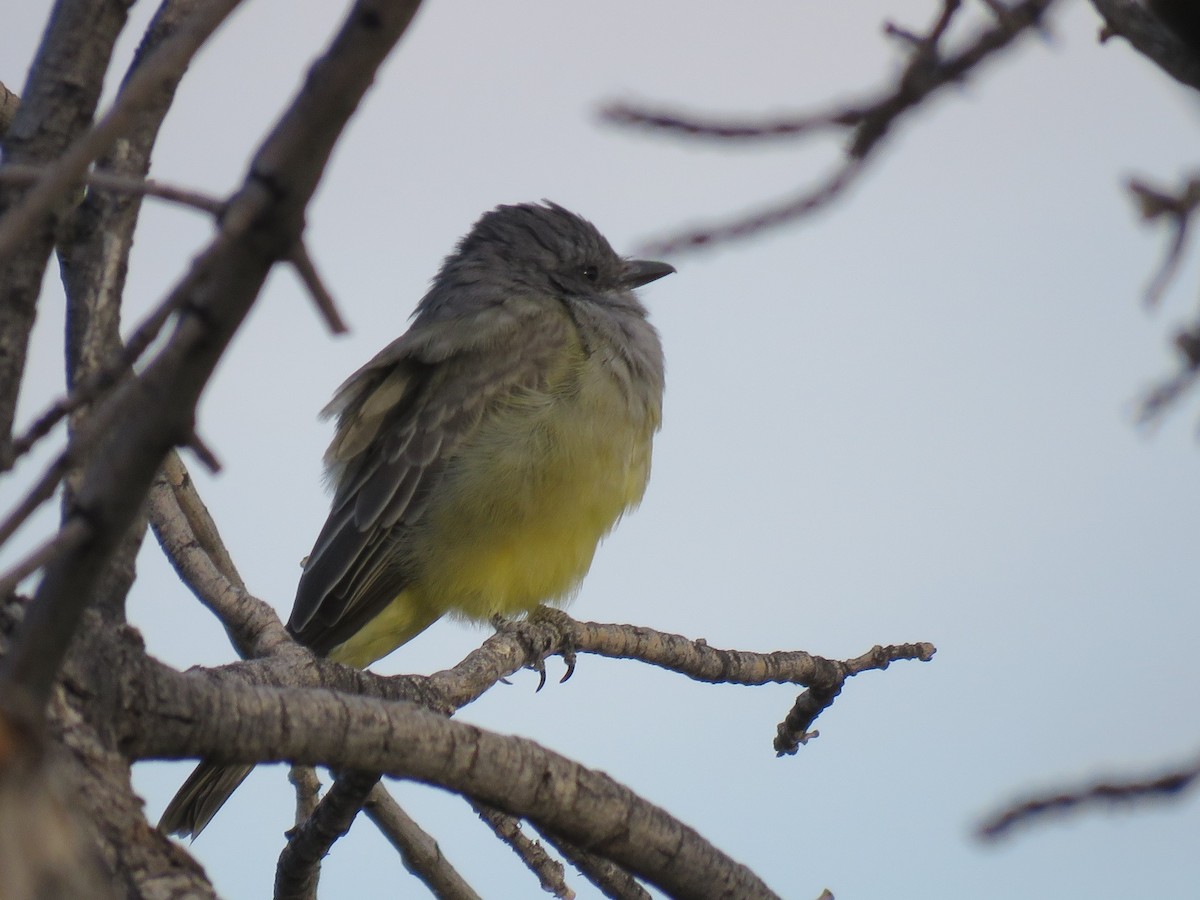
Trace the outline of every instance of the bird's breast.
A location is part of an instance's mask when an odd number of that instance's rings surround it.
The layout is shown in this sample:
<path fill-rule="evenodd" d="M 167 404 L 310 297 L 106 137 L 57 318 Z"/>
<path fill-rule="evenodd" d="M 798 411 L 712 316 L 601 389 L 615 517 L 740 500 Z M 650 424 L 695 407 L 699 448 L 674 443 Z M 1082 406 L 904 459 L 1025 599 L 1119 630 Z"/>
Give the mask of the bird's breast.
<path fill-rule="evenodd" d="M 469 617 L 479 618 L 531 609 L 539 603 L 569 597 L 589 568 L 597 545 L 625 511 L 640 503 L 650 473 L 652 437 L 659 424 L 660 396 L 630 394 L 627 378 L 616 377 L 609 361 L 577 353 L 542 390 L 524 392 L 502 399 L 486 412 L 475 434 L 448 460 L 437 499 L 431 503 L 413 550 L 426 600 L 444 604 Z"/>

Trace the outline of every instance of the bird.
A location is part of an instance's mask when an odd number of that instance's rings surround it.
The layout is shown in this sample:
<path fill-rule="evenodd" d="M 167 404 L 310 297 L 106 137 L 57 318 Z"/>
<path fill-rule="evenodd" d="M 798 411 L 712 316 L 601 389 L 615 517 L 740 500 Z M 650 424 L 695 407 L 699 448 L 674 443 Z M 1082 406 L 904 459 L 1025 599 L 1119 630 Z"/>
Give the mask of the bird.
<path fill-rule="evenodd" d="M 305 561 L 287 628 L 297 642 L 332 660 L 365 669 L 445 616 L 484 621 L 533 611 L 543 604 L 569 601 L 589 569 L 598 544 L 643 497 L 650 474 L 653 438 L 661 426 L 664 383 L 662 342 L 635 290 L 676 271 L 665 262 L 620 257 L 592 223 L 550 201 L 498 206 L 482 215 L 447 258 L 413 314 L 410 327 L 343 383 L 321 414 L 336 418 L 335 433 L 324 460 L 332 501 L 328 518 Z M 163 832 L 197 837 L 253 767 L 201 762 L 170 802 L 159 823 Z"/>

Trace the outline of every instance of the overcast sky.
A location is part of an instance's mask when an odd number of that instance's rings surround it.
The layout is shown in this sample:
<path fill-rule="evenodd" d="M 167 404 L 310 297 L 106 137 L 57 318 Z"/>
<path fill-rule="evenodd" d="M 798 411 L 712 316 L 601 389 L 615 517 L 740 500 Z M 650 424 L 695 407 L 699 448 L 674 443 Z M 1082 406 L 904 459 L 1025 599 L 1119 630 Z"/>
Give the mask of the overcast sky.
<path fill-rule="evenodd" d="M 1200 737 L 1195 697 L 1196 536 L 1200 531 L 1200 398 L 1190 396 L 1153 432 L 1132 424 L 1137 397 L 1172 368 L 1168 334 L 1193 311 L 1199 267 L 1189 262 L 1161 311 L 1148 315 L 1138 299 L 1166 240 L 1140 224 L 1121 184 L 1134 172 L 1171 184 L 1197 162 L 1196 100 L 1117 40 L 1099 46 L 1094 11 L 1070 2 L 1046 39 L 1034 39 L 901 126 L 862 183 L 827 214 L 765 237 L 675 259 L 679 272 L 642 292 L 666 345 L 669 389 L 646 501 L 603 546 L 571 613 L 587 619 L 643 624 L 735 648 L 855 656 L 877 643 L 933 640 L 938 657 L 857 677 L 819 722 L 821 736 L 791 758 L 775 759 L 770 742 L 795 690 L 701 686 L 639 664 L 582 657 L 573 680 L 535 693 L 536 674 L 522 673 L 461 713 L 463 720 L 532 738 L 612 775 L 691 824 L 789 898 L 815 897 L 827 886 L 840 898 L 1193 898 L 1200 883 L 1200 802 L 1046 824 L 988 848 L 970 836 L 979 816 L 1018 794 L 1108 774 L 1147 773 L 1194 756 Z M 226 467 L 215 479 L 188 462 L 250 588 L 287 615 L 299 567 L 328 511 L 319 466 L 331 429 L 315 415 L 341 380 L 399 332 L 444 255 L 486 208 L 547 197 L 593 220 L 621 252 L 682 224 L 714 220 L 796 190 L 824 173 L 838 145 L 750 150 L 678 143 L 600 125 L 595 111 L 604 100 L 637 98 L 726 114 L 813 108 L 881 85 L 899 66 L 898 47 L 879 32 L 885 18 L 924 28 L 938 3 L 895 0 L 768 2 L 712 7 L 663 1 L 483 3 L 430 0 L 348 130 L 309 215 L 308 245 L 354 331 L 331 339 L 291 272 L 278 268 L 201 405 L 200 431 Z M 157 150 L 154 177 L 223 196 L 240 182 L 248 159 L 344 9 L 321 0 L 249 0 L 189 71 Z M 267 897 L 293 800 L 282 767 L 260 769 L 192 847 L 226 898 Z M 149 540 L 129 613 L 155 654 L 177 667 L 231 660 L 223 631 L 178 582 Z M 537 884 L 457 798 L 405 783 L 396 793 L 484 897 L 538 897 Z M 126 295 L 131 319 L 162 297 L 212 230 L 192 211 L 147 204 Z M 371 824 L 361 819 L 324 865 L 322 897 L 422 896 Z M 51 273 L 21 411 L 26 420 L 61 389 L 61 315 Z M 445 621 L 379 665 L 379 672 L 433 671 L 453 664 L 487 632 Z M 50 4 L 28 1 L 6 11 L 0 38 L 0 80 L 19 91 Z M 155 821 L 190 765 L 140 765 L 134 778 Z M 122 47 L 126 61 L 152 8 L 142 0 Z M 598 896 L 576 876 L 580 897 Z"/>

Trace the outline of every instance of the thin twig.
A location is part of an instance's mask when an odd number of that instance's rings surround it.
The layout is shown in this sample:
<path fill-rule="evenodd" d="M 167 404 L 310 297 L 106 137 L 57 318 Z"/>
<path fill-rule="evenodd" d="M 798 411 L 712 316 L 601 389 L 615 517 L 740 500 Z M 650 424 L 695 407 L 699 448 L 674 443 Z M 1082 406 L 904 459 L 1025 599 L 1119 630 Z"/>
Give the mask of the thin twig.
<path fill-rule="evenodd" d="M 149 497 L 150 524 L 168 559 L 185 585 L 221 622 L 239 654 L 249 658 L 295 651 L 307 658 L 308 654 L 297 647 L 271 606 L 249 593 L 235 567 L 182 462 L 171 453 L 151 486 Z"/>
<path fill-rule="evenodd" d="M 322 281 L 305 244 L 301 240 L 294 248 L 289 260 L 304 284 L 331 333 L 336 334 L 346 333 L 348 329 L 337 308 L 335 300 Z"/>
<path fill-rule="evenodd" d="M 216 216 L 220 215 L 224 208 L 225 201 L 196 191 L 166 184 L 153 179 L 143 179 L 100 170 L 92 170 L 83 179 L 83 183 L 93 189 L 131 195 L 154 197 Z M 0 167 L 0 183 L 33 184 L 50 174 L 50 167 L 30 164 L 7 164 Z"/>
<path fill-rule="evenodd" d="M 25 433 L 13 442 L 10 459 L 0 460 L 0 472 L 10 469 L 16 460 L 50 432 L 57 423 L 74 411 L 97 400 L 127 374 L 150 346 L 172 315 L 179 310 L 200 276 L 198 267 L 194 266 L 183 280 L 137 327 L 126 342 L 121 353 L 104 366 L 88 376 L 64 397 L 57 400 L 32 423 Z"/>
<path fill-rule="evenodd" d="M 347 833 L 371 790 L 378 782 L 380 775 L 360 772 L 348 772 L 339 775 L 308 818 L 290 832 L 277 864 L 274 900 L 311 900 L 315 897 L 321 862 L 335 842 Z"/>
<path fill-rule="evenodd" d="M 619 659 L 633 659 L 673 671 L 700 682 L 751 685 L 771 683 L 794 684 L 808 688 L 776 733 L 776 751 L 791 752 L 804 741 L 814 720 L 837 697 L 846 680 L 864 672 L 885 669 L 894 661 L 931 661 L 937 648 L 926 642 L 875 647 L 852 660 L 832 660 L 799 651 L 754 652 L 713 648 L 705 642 L 640 626 L 577 622 L 561 611 L 555 616 L 511 623 L 464 658 L 456 667 L 430 675 L 427 687 L 448 706 L 456 709 L 473 701 L 505 677 L 564 649 Z"/>
<path fill-rule="evenodd" d="M 862 110 L 853 108 L 803 115 L 770 119 L 735 120 L 706 118 L 702 115 L 651 109 L 646 107 L 614 102 L 602 107 L 600 115 L 603 120 L 611 124 L 643 127 L 691 136 L 729 140 L 746 139 L 754 141 L 793 137 L 817 131 L 839 130 L 858 123 L 864 114 Z"/>
<path fill-rule="evenodd" d="M 197 432 L 193 431 L 189 437 L 186 446 L 209 472 L 213 474 L 219 473 L 222 467 L 220 461 L 212 450 Z"/>
<path fill-rule="evenodd" d="M 575 893 L 566 883 L 562 863 L 549 856 L 539 842 L 531 839 L 521 830 L 520 819 L 478 801 L 470 801 L 473 808 L 482 820 L 491 827 L 496 836 L 510 847 L 537 878 L 543 890 L 562 900 L 573 900 Z"/>
<path fill-rule="evenodd" d="M 4 544 L 39 507 L 53 496 L 58 485 L 69 469 L 73 461 L 73 447 L 69 445 L 47 467 L 37 481 L 26 493 L 18 504 L 0 524 L 0 545 Z"/>
<path fill-rule="evenodd" d="M 1176 335 L 1175 344 L 1181 351 L 1185 360 L 1183 367 L 1171 377 L 1157 385 L 1147 392 L 1138 405 L 1135 421 L 1140 425 L 1150 425 L 1160 418 L 1166 410 L 1174 404 L 1177 399 L 1193 387 L 1200 378 L 1200 357 L 1195 352 L 1200 346 L 1195 335 L 1187 330 L 1182 330 Z"/>
<path fill-rule="evenodd" d="M 169 453 L 165 459 L 156 482 L 162 481 L 170 490 L 172 498 L 184 517 L 187 533 L 185 538 L 196 542 L 205 555 L 228 581 L 244 591 L 246 586 L 238 571 L 213 519 L 197 490 L 195 484 L 182 460 L 177 453 Z"/>
<path fill-rule="evenodd" d="M 480 900 L 479 896 L 443 855 L 437 841 L 420 827 L 399 805 L 382 784 L 376 784 L 362 809 L 398 852 L 405 868 L 423 883 L 438 900 Z"/>
<path fill-rule="evenodd" d="M 1148 308 L 1156 306 L 1172 280 L 1180 262 L 1193 215 L 1200 204 L 1200 178 L 1190 178 L 1176 194 L 1152 186 L 1143 179 L 1133 178 L 1127 183 L 1127 187 L 1135 202 L 1143 220 L 1151 223 L 1166 219 L 1173 231 L 1171 242 L 1160 266 L 1146 289 L 1144 302 Z"/>
<path fill-rule="evenodd" d="M 1146 290 L 1144 301 L 1148 307 L 1156 306 L 1174 278 L 1182 258 L 1196 210 L 1200 207 L 1200 177 L 1191 177 L 1178 191 L 1173 193 L 1150 185 L 1142 179 L 1131 179 L 1127 186 L 1143 219 L 1148 222 L 1166 221 L 1172 229 L 1172 238 L 1162 261 Z M 1159 418 L 1200 376 L 1200 321 L 1176 332 L 1174 343 L 1182 358 L 1182 367 L 1177 373 L 1152 388 L 1138 405 L 1137 418 L 1138 424 L 1149 424 Z"/>
<path fill-rule="evenodd" d="M 131 74 L 107 114 L 74 142 L 0 221 L 0 258 L 5 258 L 18 249 L 35 224 L 78 184 L 82 183 L 88 166 L 97 158 L 126 130 L 142 108 L 152 100 L 164 81 L 185 68 L 198 49 L 238 4 L 239 0 L 214 0 L 200 7 Z"/>
<path fill-rule="evenodd" d="M 60 530 L 21 560 L 0 578 L 0 599 L 4 598 L 14 591 L 19 583 L 59 554 L 75 547 L 89 536 L 92 528 L 82 519 L 74 518 L 65 523 Z"/>
<path fill-rule="evenodd" d="M 295 825 L 300 826 L 311 817 L 319 802 L 321 784 L 314 768 L 310 766 L 290 766 L 289 771 L 289 782 L 294 786 L 296 797 L 296 804 Z"/>
<path fill-rule="evenodd" d="M 827 206 L 853 184 L 862 173 L 867 160 L 850 158 L 842 162 L 826 180 L 795 197 L 727 222 L 684 231 L 663 239 L 644 244 L 635 253 L 651 257 L 670 257 L 686 250 L 726 241 L 750 237 L 770 228 L 801 218 Z"/>
<path fill-rule="evenodd" d="M 892 25 L 890 33 L 902 37 L 915 48 L 894 87 L 863 101 L 840 104 L 823 111 L 761 121 L 723 122 L 659 110 L 651 110 L 627 103 L 612 103 L 602 109 L 604 119 L 617 124 L 642 126 L 698 137 L 747 140 L 793 138 L 835 129 L 851 131 L 844 162 L 828 178 L 788 200 L 711 227 L 687 230 L 649 243 L 650 253 L 666 256 L 720 242 L 752 236 L 765 229 L 780 226 L 816 212 L 842 193 L 861 173 L 863 163 L 905 114 L 945 87 L 962 82 L 983 61 L 1009 45 L 1024 32 L 1038 27 L 1056 0 L 1024 0 L 998 14 L 991 26 L 980 31 L 962 50 L 942 58 L 936 51 L 961 4 L 958 0 L 943 0 L 938 16 L 926 34 L 918 35 Z"/>
<path fill-rule="evenodd" d="M 978 829 L 979 836 L 986 839 L 995 839 L 1006 835 L 1016 826 L 1041 818 L 1048 814 L 1060 814 L 1099 805 L 1115 806 L 1138 802 L 1177 798 L 1192 787 L 1200 776 L 1200 759 L 1175 770 L 1146 778 L 1112 780 L 1099 782 L 1085 788 L 1059 792 L 1029 799 L 1013 805 L 987 819 Z"/>
<path fill-rule="evenodd" d="M 954 16 L 961 6 L 961 0 L 943 0 L 942 7 L 937 19 L 928 33 L 923 36 L 892 22 L 885 22 L 883 30 L 886 35 L 900 39 L 911 46 L 916 54 L 925 56 L 927 62 L 933 62 L 937 55 L 937 45 L 949 28 Z"/>
<path fill-rule="evenodd" d="M 534 825 L 535 829 L 545 841 L 557 849 L 569 862 L 607 897 L 613 900 L 651 900 L 651 895 L 637 881 L 632 875 L 608 859 L 586 850 L 556 835 Z"/>

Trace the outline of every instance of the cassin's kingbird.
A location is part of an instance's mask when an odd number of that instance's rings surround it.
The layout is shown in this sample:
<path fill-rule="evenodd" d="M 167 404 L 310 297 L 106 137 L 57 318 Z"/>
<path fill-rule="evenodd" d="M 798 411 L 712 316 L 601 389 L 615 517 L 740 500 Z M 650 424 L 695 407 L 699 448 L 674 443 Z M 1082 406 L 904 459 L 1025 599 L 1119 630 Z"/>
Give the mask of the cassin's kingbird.
<path fill-rule="evenodd" d="M 501 206 L 483 216 L 445 261 L 408 330 L 344 383 L 323 413 L 337 416 L 337 431 L 324 460 L 334 495 L 331 512 L 305 564 L 287 629 L 299 642 L 334 660 L 363 668 L 405 643 L 446 613 L 477 620 L 530 611 L 543 602 L 568 599 L 588 570 L 598 543 L 643 496 L 650 470 L 652 439 L 660 424 L 665 371 L 660 340 L 634 290 L 675 270 L 663 262 L 621 259 L 592 224 L 553 203 Z M 252 768 L 201 763 L 169 804 L 159 825 L 169 833 L 197 835 Z"/>

